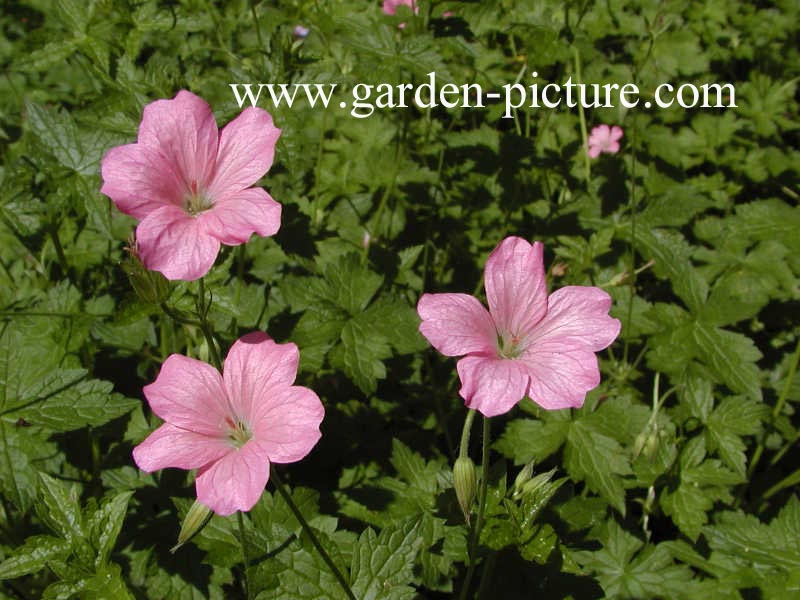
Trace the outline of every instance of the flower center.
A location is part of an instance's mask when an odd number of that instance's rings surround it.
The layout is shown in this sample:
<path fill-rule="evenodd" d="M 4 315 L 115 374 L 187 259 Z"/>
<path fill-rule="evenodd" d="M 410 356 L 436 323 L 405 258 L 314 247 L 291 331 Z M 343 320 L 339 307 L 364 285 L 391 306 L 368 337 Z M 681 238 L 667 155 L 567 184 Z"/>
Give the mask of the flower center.
<path fill-rule="evenodd" d="M 190 185 L 190 191 L 186 196 L 184 202 L 184 208 L 190 216 L 194 216 L 212 207 L 213 203 L 203 190 L 198 185 L 197 181 L 192 181 Z"/>
<path fill-rule="evenodd" d="M 497 342 L 498 354 L 502 357 L 508 359 L 514 359 L 520 356 L 522 352 L 521 341 L 517 336 L 509 334 L 504 335 L 498 334 Z"/>
<path fill-rule="evenodd" d="M 253 436 L 252 432 L 246 423 L 237 419 L 235 423 L 230 417 L 225 420 L 229 427 L 227 438 L 234 447 L 238 449 L 245 445 Z"/>

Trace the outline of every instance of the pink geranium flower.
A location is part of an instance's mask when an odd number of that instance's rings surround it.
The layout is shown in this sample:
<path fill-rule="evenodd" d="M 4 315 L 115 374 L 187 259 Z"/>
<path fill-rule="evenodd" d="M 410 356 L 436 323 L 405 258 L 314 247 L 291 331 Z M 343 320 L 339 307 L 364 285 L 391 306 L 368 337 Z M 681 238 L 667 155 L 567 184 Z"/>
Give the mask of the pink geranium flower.
<path fill-rule="evenodd" d="M 398 7 L 401 6 L 408 6 L 416 14 L 418 14 L 419 8 L 418 4 L 416 0 L 383 0 L 382 8 L 384 13 L 388 15 L 395 15 Z"/>
<path fill-rule="evenodd" d="M 619 140 L 623 137 L 623 130 L 618 126 L 610 127 L 604 124 L 594 127 L 591 131 L 588 140 L 588 153 L 591 158 L 597 158 L 600 153 L 616 154 L 620 148 Z"/>
<path fill-rule="evenodd" d="M 300 353 L 294 344 L 277 344 L 264 333 L 254 332 L 241 338 L 233 344 L 225 360 L 223 374 L 204 362 L 176 354 L 169 356 L 162 366 L 156 381 L 143 389 L 152 411 L 166 422 L 133 450 L 133 458 L 140 469 L 149 472 L 169 467 L 198 470 L 196 488 L 198 501 L 221 515 L 250 510 L 260 497 L 269 478 L 270 463 L 288 463 L 298 461 L 308 454 L 320 438 L 319 426 L 324 416 L 324 409 L 317 395 L 310 389 L 294 385 Z"/>
<path fill-rule="evenodd" d="M 156 100 L 145 107 L 136 143 L 112 148 L 102 160 L 103 193 L 110 197 L 121 211 L 140 220 L 135 232 L 141 257 L 146 268 L 162 272 L 169 279 L 195 280 L 206 274 L 215 261 L 221 244 L 238 245 L 246 242 L 254 232 L 262 236 L 274 235 L 280 227 L 281 207 L 264 189 L 252 187 L 269 169 L 273 161 L 275 146 L 281 132 L 274 126 L 271 116 L 263 109 L 252 107 L 246 109 L 219 132 L 209 104 L 189 91 L 180 91 L 173 100 Z"/>
<path fill-rule="evenodd" d="M 596 287 L 566 286 L 549 295 L 546 286 L 542 243 L 532 244 L 518 237 L 508 237 L 501 242 L 488 258 L 485 269 L 485 287 L 489 308 L 488 312 L 475 297 L 461 293 L 424 294 L 418 304 L 418 312 L 422 320 L 419 330 L 437 350 L 448 356 L 465 356 L 456 364 L 462 385 L 460 393 L 468 406 L 489 417 L 507 412 L 526 395 L 547 410 L 582 406 L 587 392 L 599 384 L 600 378 L 596 352 L 609 346 L 619 334 L 620 322 L 608 315 L 612 300 L 607 293 Z"/>

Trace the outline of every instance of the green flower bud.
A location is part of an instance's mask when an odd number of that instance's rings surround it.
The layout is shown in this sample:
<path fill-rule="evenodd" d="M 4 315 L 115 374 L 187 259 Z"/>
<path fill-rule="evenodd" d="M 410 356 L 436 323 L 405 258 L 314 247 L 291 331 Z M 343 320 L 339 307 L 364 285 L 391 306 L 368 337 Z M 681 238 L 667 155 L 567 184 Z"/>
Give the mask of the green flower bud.
<path fill-rule="evenodd" d="M 210 519 L 212 515 L 211 509 L 196 500 L 190 508 L 185 517 L 182 523 L 178 538 L 178 543 L 169 551 L 174 553 L 202 529 Z"/>
<path fill-rule="evenodd" d="M 463 456 L 459 456 L 455 462 L 453 469 L 453 478 L 456 495 L 467 525 L 470 525 L 470 520 L 471 506 L 475 496 L 477 485 L 477 478 L 475 465 L 469 457 Z"/>
<path fill-rule="evenodd" d="M 168 298 L 170 290 L 168 281 L 161 273 L 146 269 L 139 258 L 135 240 L 131 238 L 126 248 L 128 255 L 123 261 L 123 267 L 135 292 L 140 299 L 148 303 L 159 304 Z"/>
<path fill-rule="evenodd" d="M 521 493 L 523 485 L 529 480 L 530 480 L 533 474 L 534 463 L 533 459 L 522 468 L 516 477 L 512 488 L 514 496 L 516 496 Z"/>

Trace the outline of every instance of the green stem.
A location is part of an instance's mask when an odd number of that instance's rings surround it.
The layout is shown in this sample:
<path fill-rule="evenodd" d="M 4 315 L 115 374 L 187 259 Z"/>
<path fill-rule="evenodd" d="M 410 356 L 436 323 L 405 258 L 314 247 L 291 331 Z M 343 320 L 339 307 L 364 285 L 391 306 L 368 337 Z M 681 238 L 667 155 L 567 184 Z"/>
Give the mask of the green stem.
<path fill-rule="evenodd" d="M 464 422 L 461 438 L 460 445 L 459 457 L 468 457 L 469 451 L 469 445 L 470 433 L 476 412 L 474 409 L 470 409 L 468 412 Z"/>
<path fill-rule="evenodd" d="M 275 467 L 271 468 L 271 478 L 279 494 L 286 503 L 320 555 L 350 600 L 357 600 L 343 575 L 319 541 L 312 529 L 296 505 L 287 491 Z"/>
<path fill-rule="evenodd" d="M 779 416 L 782 411 L 789 394 L 800 360 L 800 338 L 798 338 L 797 344 L 794 352 L 792 356 L 788 372 L 781 393 L 775 406 L 772 415 L 773 421 Z M 752 476 L 760 460 L 764 450 L 764 438 L 759 442 L 749 466 L 748 471 L 748 476 Z"/>
<path fill-rule="evenodd" d="M 248 577 L 248 571 L 250 560 L 245 536 L 244 521 L 243 515 L 241 511 L 237 511 L 238 526 L 242 555 L 244 566 L 244 576 L 243 581 L 245 597 L 249 600 L 250 596 Z"/>
<path fill-rule="evenodd" d="M 583 154 L 584 154 L 586 177 L 586 181 L 589 182 L 591 175 L 591 167 L 590 158 L 588 152 L 588 138 L 586 122 L 584 111 L 582 103 L 578 103 L 579 115 L 581 130 L 582 141 L 584 150 Z M 581 67 L 580 58 L 577 47 L 573 47 L 574 53 L 575 67 L 577 82 L 579 85 L 581 82 Z"/>
<path fill-rule="evenodd" d="M 477 549 L 484 520 L 488 481 L 490 434 L 490 423 L 489 418 L 484 416 L 483 421 L 482 456 L 481 480 L 479 492 L 478 507 L 478 514 L 477 519 L 470 533 L 470 538 L 468 543 L 468 547 L 470 563 L 461 589 L 460 600 L 466 600 L 477 562 L 476 559 Z"/>
<path fill-rule="evenodd" d="M 210 357 L 215 367 L 221 372 L 222 370 L 222 362 L 220 355 L 213 337 L 213 332 L 207 319 L 208 311 L 210 304 L 207 306 L 205 303 L 205 288 L 204 279 L 200 277 L 199 282 L 198 307 L 198 316 L 200 319 L 200 326 L 209 348 Z"/>

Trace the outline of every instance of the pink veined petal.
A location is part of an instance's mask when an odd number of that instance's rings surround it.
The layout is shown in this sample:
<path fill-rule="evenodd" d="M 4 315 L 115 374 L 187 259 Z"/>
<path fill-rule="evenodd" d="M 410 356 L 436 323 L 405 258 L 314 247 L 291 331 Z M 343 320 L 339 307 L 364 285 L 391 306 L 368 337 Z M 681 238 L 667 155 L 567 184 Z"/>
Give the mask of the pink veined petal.
<path fill-rule="evenodd" d="M 572 407 L 576 408 L 583 405 L 586 393 L 600 383 L 600 375 L 597 358 L 594 352 L 582 345 L 560 340 L 552 340 L 538 344 L 527 350 L 518 360 L 524 364 L 530 377 L 530 386 L 527 393 L 532 400 L 544 408 L 550 410 Z"/>
<path fill-rule="evenodd" d="M 201 220 L 192 217 L 176 206 L 164 206 L 147 215 L 139 224 L 136 230 L 136 235 L 140 256 L 145 266 L 149 269 L 158 271 L 171 280 L 196 280 L 208 272 L 216 259 L 220 246 L 220 241 L 207 233 Z"/>
<path fill-rule="evenodd" d="M 222 377 L 216 369 L 205 362 L 177 354 L 172 354 L 164 362 L 155 381 L 142 389 L 153 412 L 165 421 L 180 428 L 208 436 L 224 436 L 226 431 L 225 420 L 229 415 L 227 399 Z"/>
<path fill-rule="evenodd" d="M 164 205 L 181 204 L 185 195 L 185 190 L 182 180 L 174 171 L 171 166 L 158 151 L 140 144 L 129 144 L 113 148 L 106 153 L 101 163 L 101 170 L 103 185 L 100 191 L 111 198 L 121 211 L 138 219 L 142 219 L 152 211 Z"/>
<path fill-rule="evenodd" d="M 158 100 L 149 104 L 144 108 L 142 120 L 139 128 L 138 143 L 160 152 L 182 180 L 187 194 L 193 189 L 206 189 L 214 169 L 219 140 L 218 129 L 212 112 L 209 106 L 203 99 L 183 89 L 171 100 Z"/>
<path fill-rule="evenodd" d="M 608 315 L 613 300 L 606 292 L 597 287 L 567 286 L 556 291 L 549 296 L 547 314 L 536 326 L 525 340 L 526 347 L 536 351 L 537 346 L 545 342 L 560 342 L 580 345 L 595 352 L 604 349 L 613 343 L 619 334 L 621 326 L 620 321 Z"/>
<path fill-rule="evenodd" d="M 319 441 L 321 434 L 319 427 L 324 417 L 324 408 L 317 394 L 308 388 L 297 386 L 292 386 L 263 394 L 254 408 L 254 437 L 269 456 L 270 462 L 287 463 L 299 461 L 307 455 Z"/>
<path fill-rule="evenodd" d="M 252 332 L 238 339 L 231 348 L 225 360 L 223 371 L 224 384 L 235 410 L 239 412 L 237 416 L 252 424 L 256 421 L 255 413 L 258 403 L 292 385 L 296 376 L 299 360 L 299 351 L 294 343 L 277 344 L 264 332 Z"/>
<path fill-rule="evenodd" d="M 133 455 L 134 461 L 141 470 L 148 472 L 166 468 L 197 469 L 217 460 L 234 449 L 228 444 L 224 438 L 213 437 L 187 430 L 165 423 L 155 430 L 140 444 L 134 448 Z"/>
<path fill-rule="evenodd" d="M 260 498 L 269 479 L 270 461 L 265 451 L 252 439 L 239 449 L 231 451 L 216 462 L 200 470 L 196 478 L 197 499 L 221 516 L 229 515 L 238 510 L 249 511 Z"/>
<path fill-rule="evenodd" d="M 273 162 L 276 143 L 282 131 L 275 127 L 271 115 L 259 107 L 248 107 L 222 129 L 219 139 L 219 148 L 216 159 L 216 167 L 207 188 L 208 194 L 214 199 L 239 192 L 255 184 L 269 169 Z"/>
<path fill-rule="evenodd" d="M 418 303 L 417 310 L 422 320 L 418 330 L 438 351 L 447 356 L 459 356 L 471 353 L 497 354 L 497 332 L 493 321 L 488 312 L 475 297 L 466 294 L 454 293 L 442 293 L 440 294 L 423 294 Z"/>
<path fill-rule="evenodd" d="M 619 141 L 623 136 L 623 131 L 621 127 L 615 125 L 611 128 L 609 136 L 609 141 L 614 142 Z"/>
<path fill-rule="evenodd" d="M 530 379 L 523 365 L 514 360 L 491 357 L 468 356 L 458 361 L 457 368 L 462 384 L 459 393 L 468 407 L 480 411 L 484 416 L 491 417 L 508 412 L 524 397 L 528 389 Z"/>
<path fill-rule="evenodd" d="M 254 232 L 262 237 L 274 235 L 280 229 L 282 206 L 277 202 L 264 190 L 260 188 L 250 188 L 238 192 L 215 202 L 213 207 L 197 216 L 203 221 L 205 230 L 223 244 L 234 246 L 247 242 Z"/>
<path fill-rule="evenodd" d="M 547 309 L 547 293 L 543 260 L 543 245 L 539 242 L 532 244 L 519 237 L 512 236 L 504 239 L 488 257 L 485 269 L 485 287 L 490 312 L 499 334 L 516 338 L 523 338 L 544 315 Z"/>
<path fill-rule="evenodd" d="M 590 145 L 589 147 L 588 154 L 590 158 L 596 158 L 600 155 L 601 151 L 601 146 L 597 145 Z"/>

